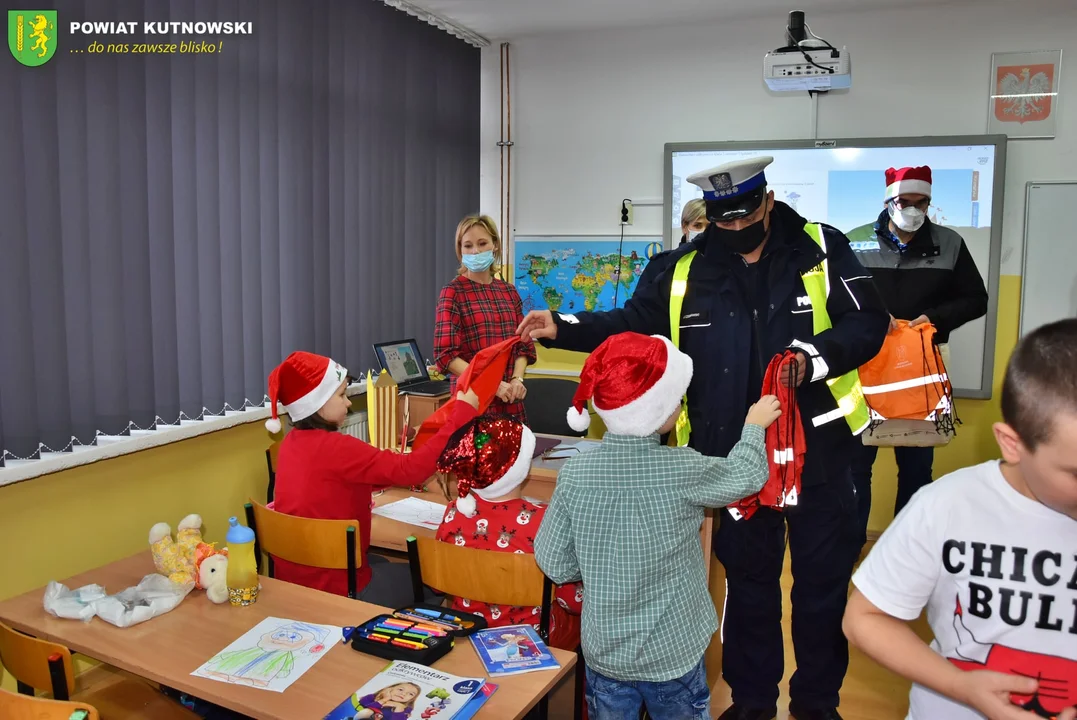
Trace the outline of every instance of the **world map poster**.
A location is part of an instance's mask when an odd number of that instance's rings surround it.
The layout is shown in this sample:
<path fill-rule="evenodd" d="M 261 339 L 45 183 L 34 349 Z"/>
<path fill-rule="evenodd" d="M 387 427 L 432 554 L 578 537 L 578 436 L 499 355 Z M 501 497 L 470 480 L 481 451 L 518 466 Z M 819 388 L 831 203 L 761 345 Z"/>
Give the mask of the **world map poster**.
<path fill-rule="evenodd" d="M 522 298 L 524 311 L 548 309 L 565 313 L 604 311 L 623 306 L 631 296 L 648 261 L 663 249 L 660 237 L 626 237 L 622 242 L 618 238 L 604 239 L 566 236 L 529 238 L 517 236 L 515 240 L 515 285 Z"/>

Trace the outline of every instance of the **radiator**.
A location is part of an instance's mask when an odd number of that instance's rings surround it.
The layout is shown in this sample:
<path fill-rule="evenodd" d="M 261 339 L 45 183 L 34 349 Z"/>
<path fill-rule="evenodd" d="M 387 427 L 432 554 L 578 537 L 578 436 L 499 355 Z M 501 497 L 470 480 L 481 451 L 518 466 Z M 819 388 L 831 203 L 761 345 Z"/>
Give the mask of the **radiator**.
<path fill-rule="evenodd" d="M 369 443 L 369 437 L 367 417 L 367 412 L 364 410 L 359 412 L 350 413 L 340 427 L 340 432 L 360 439 Z"/>

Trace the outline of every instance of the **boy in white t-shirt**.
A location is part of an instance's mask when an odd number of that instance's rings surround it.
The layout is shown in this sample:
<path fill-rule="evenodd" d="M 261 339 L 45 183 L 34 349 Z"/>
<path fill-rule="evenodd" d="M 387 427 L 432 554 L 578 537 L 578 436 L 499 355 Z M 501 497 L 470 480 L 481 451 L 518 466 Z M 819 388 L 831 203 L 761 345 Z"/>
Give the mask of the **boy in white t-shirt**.
<path fill-rule="evenodd" d="M 1046 325 L 1023 339 L 1010 358 L 1000 404 L 1004 421 L 993 428 L 1003 459 L 959 470 L 920 490 L 892 523 L 853 577 L 855 588 L 846 610 L 844 628 L 850 642 L 885 667 L 913 681 L 908 720 L 1033 720 L 1040 718 L 1077 719 L 1077 318 Z M 926 646 L 908 624 L 926 609 L 935 640 Z"/>

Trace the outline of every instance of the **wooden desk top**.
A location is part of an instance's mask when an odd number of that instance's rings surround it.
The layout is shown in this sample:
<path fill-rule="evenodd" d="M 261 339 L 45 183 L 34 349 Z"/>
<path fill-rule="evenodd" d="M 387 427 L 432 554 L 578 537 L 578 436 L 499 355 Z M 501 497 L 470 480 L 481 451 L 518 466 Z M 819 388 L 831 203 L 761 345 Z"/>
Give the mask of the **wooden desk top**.
<path fill-rule="evenodd" d="M 175 610 L 138 625 L 120 629 L 96 617 L 89 623 L 53 617 L 43 609 L 44 587 L 0 603 L 0 619 L 17 630 L 64 645 L 73 650 L 146 678 L 262 720 L 286 720 L 321 719 L 385 666 L 388 661 L 357 652 L 337 641 L 324 657 L 284 692 L 278 693 L 190 676 L 199 666 L 263 619 L 271 616 L 339 626 L 355 625 L 381 612 L 384 608 L 264 577 L 258 603 L 245 608 L 211 604 L 202 591 L 194 590 Z M 575 665 L 575 653 L 551 649 L 562 667 L 556 672 L 536 672 L 494 679 L 499 688 L 476 716 L 490 720 L 521 717 Z M 112 594 L 135 584 L 145 575 L 154 571 L 151 554 L 147 551 L 62 581 L 70 589 L 97 582 Z M 486 673 L 468 639 L 458 640 L 453 651 L 433 665 L 440 670 L 457 675 L 483 677 Z"/>

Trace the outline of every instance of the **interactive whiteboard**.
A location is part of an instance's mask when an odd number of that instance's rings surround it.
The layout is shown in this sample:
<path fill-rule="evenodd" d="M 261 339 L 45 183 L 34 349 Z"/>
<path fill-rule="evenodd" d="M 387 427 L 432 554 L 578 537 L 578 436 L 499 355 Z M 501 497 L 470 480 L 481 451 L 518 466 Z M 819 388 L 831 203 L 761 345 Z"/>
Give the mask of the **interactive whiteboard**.
<path fill-rule="evenodd" d="M 827 223 L 850 235 L 868 233 L 884 207 L 885 169 L 895 167 L 929 165 L 933 172 L 931 221 L 955 229 L 964 239 L 989 292 L 988 315 L 953 332 L 950 337 L 951 363 L 949 371 L 957 397 L 986 399 L 991 397 L 999 276 L 1006 138 L 1000 135 L 971 136 L 699 143 L 670 143 L 665 145 L 665 244 L 668 248 L 680 234 L 679 217 L 685 202 L 703 195 L 699 188 L 685 180 L 690 174 L 741 158 L 770 154 L 775 162 L 766 169 L 768 184 L 777 199 L 790 205 L 808 220 Z"/>

